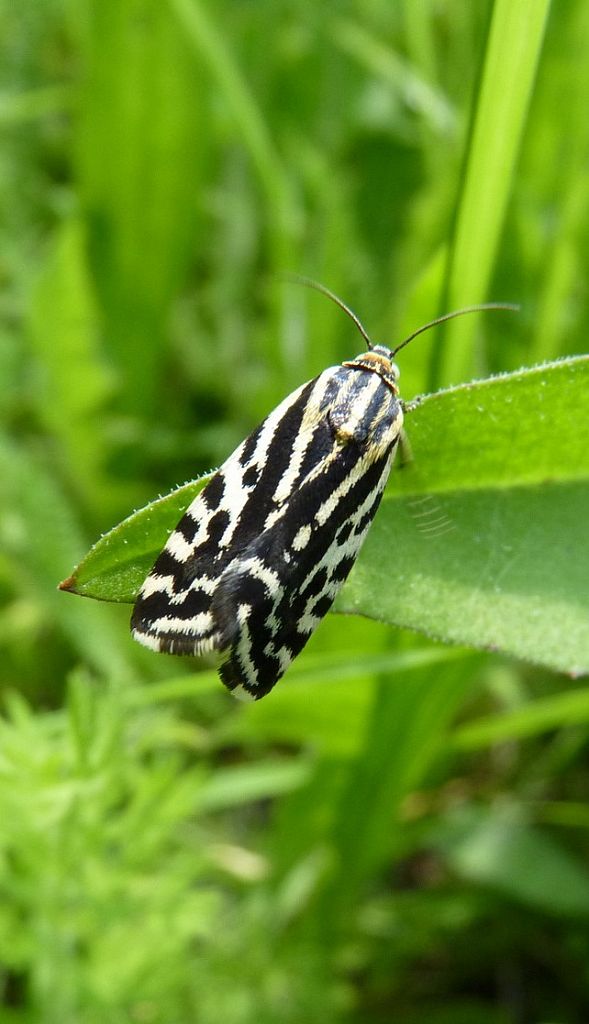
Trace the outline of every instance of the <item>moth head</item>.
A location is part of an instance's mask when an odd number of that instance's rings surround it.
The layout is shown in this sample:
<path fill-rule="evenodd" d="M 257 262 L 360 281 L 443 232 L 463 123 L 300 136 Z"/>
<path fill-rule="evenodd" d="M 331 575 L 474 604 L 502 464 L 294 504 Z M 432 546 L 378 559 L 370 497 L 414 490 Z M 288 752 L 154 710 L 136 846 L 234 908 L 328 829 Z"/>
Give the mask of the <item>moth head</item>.
<path fill-rule="evenodd" d="M 373 345 L 370 352 L 377 357 L 387 369 L 388 374 L 397 382 L 401 373 L 400 368 L 393 358 L 394 353 L 387 347 L 379 345 Z"/>
<path fill-rule="evenodd" d="M 350 368 L 373 372 L 379 375 L 395 396 L 399 394 L 398 382 L 400 374 L 399 366 L 392 360 L 393 352 L 385 346 L 371 344 L 370 349 L 352 360 L 343 362 L 343 366 Z"/>

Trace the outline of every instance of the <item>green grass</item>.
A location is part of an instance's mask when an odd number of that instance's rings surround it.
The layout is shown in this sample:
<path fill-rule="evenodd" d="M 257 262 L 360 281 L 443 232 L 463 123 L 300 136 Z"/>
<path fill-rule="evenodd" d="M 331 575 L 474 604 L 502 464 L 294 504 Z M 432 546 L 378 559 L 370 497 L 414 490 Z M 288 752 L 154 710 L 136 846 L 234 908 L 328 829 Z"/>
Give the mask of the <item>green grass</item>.
<path fill-rule="evenodd" d="M 269 1024 L 348 1021 L 352 1024 L 585 1024 L 589 1014 L 588 793 L 589 544 L 586 255 L 589 242 L 589 9 L 583 1 L 545 2 L 309 4 L 125 0 L 24 0 L 16 7 L 5 0 L 0 12 L 5 47 L 0 68 L 0 220 L 2 267 L 0 366 L 0 1021 L 12 1024 Z M 310 275 L 341 294 L 379 342 L 393 345 L 425 321 L 456 306 L 494 299 L 519 303 L 522 312 L 469 316 L 419 338 L 401 354 L 403 398 L 434 392 L 406 419 L 414 463 L 394 473 L 363 554 L 337 606 L 276 690 L 258 705 L 237 705 L 206 664 L 152 655 L 128 637 L 128 609 L 56 591 L 76 565 L 78 590 L 95 597 L 127 602 L 196 485 L 153 500 L 210 471 L 287 392 L 328 365 L 356 354 L 361 343 L 348 319 L 321 297 L 280 279 L 284 271 Z"/>

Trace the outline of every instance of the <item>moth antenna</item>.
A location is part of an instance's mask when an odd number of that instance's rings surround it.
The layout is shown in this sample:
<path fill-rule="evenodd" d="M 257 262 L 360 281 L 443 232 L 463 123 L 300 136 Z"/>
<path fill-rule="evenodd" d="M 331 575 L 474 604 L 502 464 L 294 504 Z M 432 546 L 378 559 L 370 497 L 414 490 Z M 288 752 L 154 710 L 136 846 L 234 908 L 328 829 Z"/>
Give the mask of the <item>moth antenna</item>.
<path fill-rule="evenodd" d="M 288 273 L 284 275 L 286 279 L 313 289 L 325 295 L 345 312 L 354 323 L 367 344 L 370 350 L 375 346 L 357 315 L 339 297 L 323 284 L 302 275 Z"/>
<path fill-rule="evenodd" d="M 456 317 L 466 314 L 484 311 L 495 310 L 513 311 L 518 312 L 520 309 L 519 305 L 508 303 L 485 303 L 465 307 L 448 313 L 438 317 L 422 326 L 416 330 L 397 346 L 391 353 L 393 357 L 412 340 L 420 334 L 433 327 Z"/>

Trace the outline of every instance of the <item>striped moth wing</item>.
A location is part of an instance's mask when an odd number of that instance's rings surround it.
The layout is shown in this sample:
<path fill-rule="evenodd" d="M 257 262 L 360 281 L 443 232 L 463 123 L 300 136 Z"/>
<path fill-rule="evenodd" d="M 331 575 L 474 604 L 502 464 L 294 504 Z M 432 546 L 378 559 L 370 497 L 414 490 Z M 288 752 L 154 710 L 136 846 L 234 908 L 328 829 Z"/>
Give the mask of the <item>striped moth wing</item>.
<path fill-rule="evenodd" d="M 403 408 L 398 395 L 398 370 L 389 349 L 377 346 L 353 360 L 327 369 L 287 397 L 230 456 L 190 506 L 171 535 L 139 592 L 130 624 L 134 638 L 157 652 L 197 655 L 214 651 L 221 654 L 219 673 L 224 684 L 241 698 L 258 699 L 268 693 L 298 654 L 331 605 L 349 573 L 380 502 L 402 428 Z"/>

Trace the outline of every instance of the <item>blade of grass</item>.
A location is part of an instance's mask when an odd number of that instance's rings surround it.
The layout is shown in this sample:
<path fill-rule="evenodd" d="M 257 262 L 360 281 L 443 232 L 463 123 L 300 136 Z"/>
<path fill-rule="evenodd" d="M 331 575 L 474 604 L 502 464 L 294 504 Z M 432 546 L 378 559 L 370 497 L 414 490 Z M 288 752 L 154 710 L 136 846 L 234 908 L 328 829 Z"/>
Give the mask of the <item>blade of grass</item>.
<path fill-rule="evenodd" d="M 547 56 L 536 92 L 530 137 L 523 156 L 522 177 L 533 187 L 535 202 L 534 211 L 551 209 L 551 218 L 540 220 L 542 235 L 535 247 L 539 268 L 535 328 L 530 355 L 536 360 L 551 358 L 561 352 L 584 351 L 587 343 L 582 329 L 574 333 L 571 328 L 577 325 L 580 311 L 577 297 L 578 281 L 584 279 L 586 246 L 584 235 L 589 207 L 589 181 L 586 171 L 589 148 L 589 120 L 586 115 L 589 90 L 589 63 L 584 57 L 589 51 L 589 5 L 578 2 L 567 7 L 561 22 L 555 19 L 553 32 L 547 36 Z M 546 125 L 559 124 L 557 137 L 548 139 Z M 547 145 L 551 146 L 550 160 L 546 160 Z M 533 225 L 526 219 L 525 226 L 533 231 Z"/>
<path fill-rule="evenodd" d="M 203 154 L 208 136 L 202 130 L 202 92 L 199 71 L 166 4 L 137 4 L 130 0 L 105 0 L 80 6 L 83 75 L 75 142 L 82 207 L 88 226 L 90 260 L 101 305 L 104 341 L 113 363 L 124 376 L 119 399 L 127 409 L 143 416 L 153 407 L 163 378 L 162 367 L 165 356 L 170 303 L 183 285 L 193 253 L 193 232 L 197 210 L 195 198 L 203 168 Z"/>
<path fill-rule="evenodd" d="M 586 687 L 536 699 L 517 709 L 486 717 L 462 726 L 455 731 L 452 740 L 454 746 L 461 750 L 475 750 L 506 741 L 522 739 L 556 729 L 572 725 L 586 724 L 589 720 L 589 691 Z"/>
<path fill-rule="evenodd" d="M 497 253 L 526 120 L 551 0 L 494 0 L 492 15 L 480 86 L 478 91 L 465 165 L 463 182 L 449 257 L 443 305 L 445 310 L 483 301 L 486 296 Z M 443 382 L 455 383 L 468 379 L 481 370 L 476 365 L 473 342 L 476 326 L 465 317 L 448 325 L 442 343 L 433 350 L 428 391 Z M 504 299 L 518 299 L 513 296 L 499 296 Z"/>
<path fill-rule="evenodd" d="M 396 827 L 401 800 L 410 790 L 420 784 L 437 753 L 445 744 L 448 725 L 472 683 L 473 657 L 437 668 L 433 687 L 431 671 L 418 671 L 398 676 L 393 683 L 383 679 L 377 687 L 361 750 L 351 766 L 337 809 L 332 831 L 336 868 L 322 902 L 324 926 L 327 931 L 345 926 L 350 906 L 355 902 L 364 882 L 389 858 L 399 842 L 399 833 Z"/>
<path fill-rule="evenodd" d="M 75 558 L 85 545 L 79 525 L 65 495 L 38 459 L 33 459 L 29 453 L 0 437 L 0 531 L 3 547 L 11 561 L 15 580 L 24 583 L 25 588 L 62 629 L 80 658 L 89 662 L 96 671 L 107 676 L 118 675 L 121 680 L 134 678 L 131 646 L 107 608 L 93 607 L 81 602 L 68 602 L 68 608 L 55 589 L 55 581 L 65 560 Z"/>

